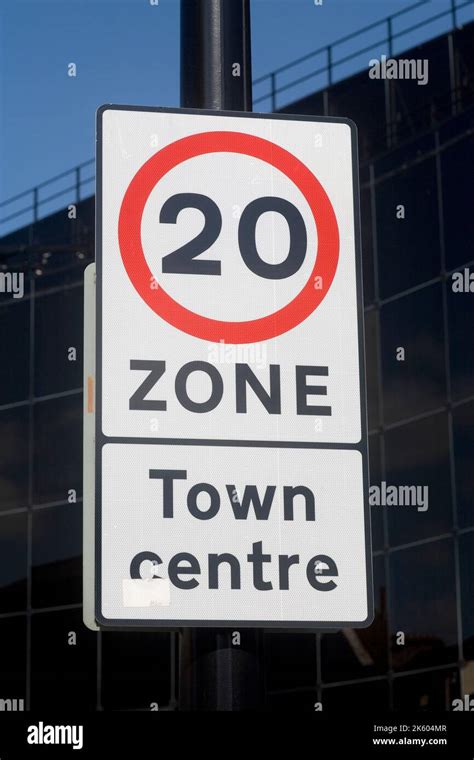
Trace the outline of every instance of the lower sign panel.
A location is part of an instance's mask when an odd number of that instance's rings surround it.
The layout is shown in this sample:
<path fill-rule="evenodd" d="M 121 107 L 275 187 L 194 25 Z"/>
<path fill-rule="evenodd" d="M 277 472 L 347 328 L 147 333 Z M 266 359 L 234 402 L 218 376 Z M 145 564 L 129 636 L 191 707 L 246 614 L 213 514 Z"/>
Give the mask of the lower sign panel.
<path fill-rule="evenodd" d="M 209 447 L 108 443 L 102 449 L 102 499 L 97 618 L 101 625 L 121 624 L 157 626 L 230 624 L 284 627 L 363 626 L 370 623 L 372 612 L 369 606 L 370 564 L 367 554 L 369 542 L 362 457 L 357 450 L 286 449 L 251 447 Z"/>

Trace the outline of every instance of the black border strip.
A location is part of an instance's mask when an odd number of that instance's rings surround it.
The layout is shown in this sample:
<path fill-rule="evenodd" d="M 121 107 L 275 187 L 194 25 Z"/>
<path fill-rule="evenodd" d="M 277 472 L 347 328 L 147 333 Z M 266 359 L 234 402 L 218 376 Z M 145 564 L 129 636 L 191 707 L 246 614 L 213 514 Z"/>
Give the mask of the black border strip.
<path fill-rule="evenodd" d="M 95 615 L 98 625 L 109 630 L 137 629 L 162 630 L 175 630 L 185 627 L 200 627 L 267 628 L 283 630 L 308 630 L 349 628 L 361 628 L 369 626 L 374 618 L 372 554 L 369 496 L 367 404 L 366 393 L 365 352 L 360 215 L 359 174 L 357 128 L 354 122 L 347 118 L 285 114 L 221 111 L 178 108 L 152 107 L 105 104 L 97 109 L 96 154 L 96 226 L 95 233 L 97 286 L 96 291 L 96 401 L 95 548 Z M 361 423 L 361 441 L 357 444 L 350 444 L 272 441 L 236 441 L 204 439 L 143 438 L 107 437 L 102 432 L 102 202 L 102 116 L 106 110 L 183 114 L 240 118 L 339 123 L 349 126 L 351 134 L 353 177 L 355 257 L 357 302 Z M 316 621 L 260 621 L 198 620 L 151 620 L 109 619 L 102 616 L 101 561 L 101 480 L 102 448 L 107 443 L 125 443 L 157 445 L 242 446 L 253 446 L 275 448 L 350 449 L 362 453 L 365 533 L 367 606 L 367 618 L 363 621 L 320 622 Z"/>

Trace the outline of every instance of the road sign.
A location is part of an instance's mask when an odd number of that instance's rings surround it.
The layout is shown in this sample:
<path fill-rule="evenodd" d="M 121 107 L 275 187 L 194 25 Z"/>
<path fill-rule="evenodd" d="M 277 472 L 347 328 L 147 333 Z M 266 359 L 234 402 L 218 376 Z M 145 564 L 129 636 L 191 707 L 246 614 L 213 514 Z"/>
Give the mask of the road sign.
<path fill-rule="evenodd" d="M 96 620 L 103 626 L 261 625 L 281 627 L 368 625 L 372 618 L 366 422 L 356 137 L 354 124 L 344 119 L 110 106 L 101 107 L 98 116 L 97 261 L 96 565 Z"/>

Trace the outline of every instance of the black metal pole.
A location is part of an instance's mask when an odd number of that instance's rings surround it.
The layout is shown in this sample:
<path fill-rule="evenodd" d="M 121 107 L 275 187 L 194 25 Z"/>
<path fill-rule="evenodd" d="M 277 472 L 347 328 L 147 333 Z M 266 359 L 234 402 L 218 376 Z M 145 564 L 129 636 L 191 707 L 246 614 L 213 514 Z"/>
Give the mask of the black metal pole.
<path fill-rule="evenodd" d="M 252 111 L 252 92 L 249 0 L 181 0 L 181 107 L 215 110 Z M 263 686 L 261 648 L 261 632 L 250 629 L 184 629 L 180 636 L 180 674 L 179 709 L 186 710 L 257 710 L 262 706 Z"/>
<path fill-rule="evenodd" d="M 181 103 L 182 107 L 218 110 L 229 110 L 252 111 L 252 92 L 249 0 L 181 0 Z"/>

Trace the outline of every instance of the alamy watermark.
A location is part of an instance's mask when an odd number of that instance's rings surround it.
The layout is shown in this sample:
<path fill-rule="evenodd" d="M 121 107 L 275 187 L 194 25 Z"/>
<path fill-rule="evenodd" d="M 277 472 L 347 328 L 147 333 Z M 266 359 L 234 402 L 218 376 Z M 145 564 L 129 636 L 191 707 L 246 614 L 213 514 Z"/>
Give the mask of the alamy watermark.
<path fill-rule="evenodd" d="M 29 725 L 27 731 L 27 743 L 33 745 L 53 744 L 54 745 L 63 744 L 72 745 L 72 750 L 81 750 L 83 747 L 83 725 L 53 725 L 45 724 L 41 721 L 37 724 Z"/>
<path fill-rule="evenodd" d="M 0 698 L 0 712 L 13 712 L 24 711 L 24 698 Z"/>
<path fill-rule="evenodd" d="M 11 293 L 15 299 L 23 298 L 24 294 L 24 273 L 8 272 L 0 272 L 0 293 Z"/>
<path fill-rule="evenodd" d="M 374 79 L 395 79 L 416 80 L 418 85 L 427 85 L 429 76 L 429 63 L 428 59 L 395 59 L 382 55 L 380 59 L 371 59 L 369 62 L 369 78 Z"/>
<path fill-rule="evenodd" d="M 267 356 L 266 345 L 261 343 L 251 344 L 228 344 L 222 339 L 217 343 L 208 345 L 208 361 L 215 364 L 226 364 L 245 363 L 250 365 L 254 365 L 258 368 L 261 369 L 267 366 Z"/>
<path fill-rule="evenodd" d="M 372 485 L 369 489 L 369 504 L 372 506 L 408 506 L 417 507 L 417 512 L 424 512 L 428 510 L 429 502 L 429 486 L 401 485 L 402 486 L 389 485 L 383 480 L 380 485 Z"/>
<path fill-rule="evenodd" d="M 469 268 L 465 267 L 462 271 L 458 271 L 453 273 L 451 278 L 452 282 L 451 288 L 454 293 L 474 293 L 474 272 L 471 272 Z"/>

